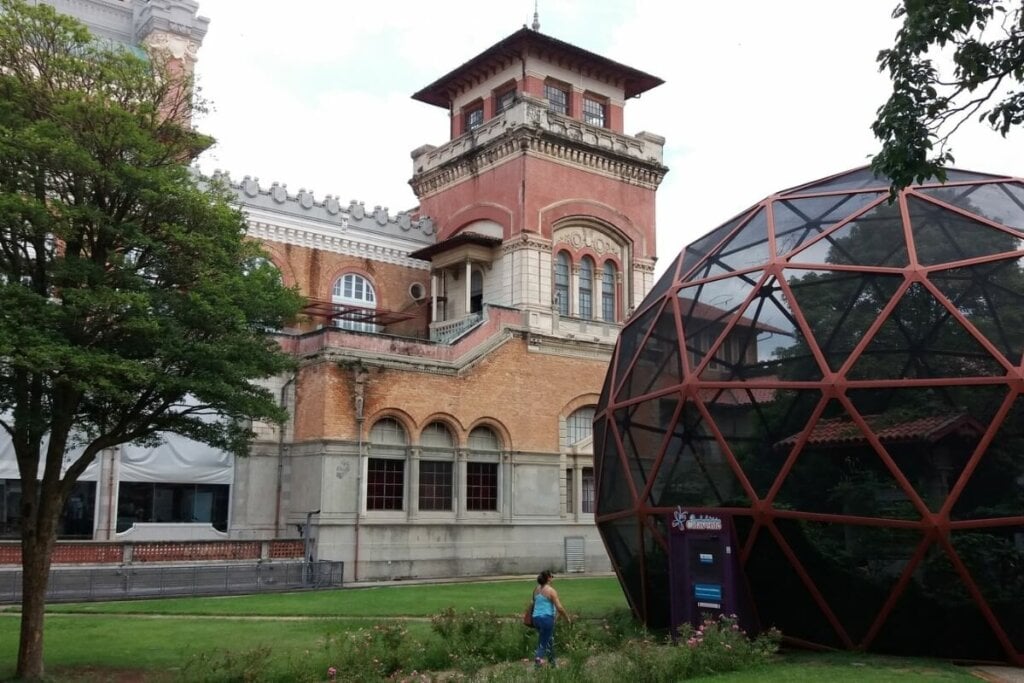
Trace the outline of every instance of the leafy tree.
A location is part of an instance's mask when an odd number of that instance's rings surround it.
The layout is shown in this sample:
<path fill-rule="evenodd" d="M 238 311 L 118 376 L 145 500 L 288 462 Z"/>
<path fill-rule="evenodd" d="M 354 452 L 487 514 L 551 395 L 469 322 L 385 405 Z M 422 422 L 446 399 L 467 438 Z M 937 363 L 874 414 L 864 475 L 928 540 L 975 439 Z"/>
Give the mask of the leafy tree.
<path fill-rule="evenodd" d="M 20 0 L 0 0 L 0 426 L 12 437 L 21 479 L 21 542 L 24 574 L 21 632 L 16 675 L 30 680 L 43 677 L 43 621 L 45 593 L 59 515 L 77 479 L 102 450 L 127 442 L 156 443 L 162 432 L 174 432 L 241 455 L 247 452 L 250 420 L 284 419 L 271 394 L 253 381 L 285 371 L 292 362 L 265 333 L 297 314 L 301 297 L 282 286 L 255 243 L 245 239 L 245 221 L 220 188 L 198 185 L 188 164 L 213 142 L 186 125 L 192 112 L 188 84 L 169 76 L 160 63 L 98 46 L 83 27 L 45 5 L 29 6 Z"/>
<path fill-rule="evenodd" d="M 955 161 L 947 142 L 962 124 L 976 114 L 1004 136 L 1011 128 L 1024 122 L 1024 89 L 1020 88 L 1024 73 L 1024 6 L 1012 0 L 903 0 L 892 16 L 904 20 L 893 47 L 880 52 L 877 61 L 892 80 L 892 95 L 879 109 L 872 130 L 884 145 L 871 164 L 877 174 L 891 179 L 894 191 L 932 177 L 945 180 L 944 165 Z M 936 48 L 951 57 L 952 76 L 944 76 L 933 59 Z"/>

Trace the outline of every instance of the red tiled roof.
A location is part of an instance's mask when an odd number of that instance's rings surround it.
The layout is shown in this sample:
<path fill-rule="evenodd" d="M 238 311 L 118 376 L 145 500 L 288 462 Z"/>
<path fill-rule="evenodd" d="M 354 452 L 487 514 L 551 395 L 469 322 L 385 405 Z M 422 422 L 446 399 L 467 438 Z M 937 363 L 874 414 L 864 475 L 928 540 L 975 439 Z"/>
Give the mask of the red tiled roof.
<path fill-rule="evenodd" d="M 886 424 L 885 415 L 864 416 L 865 421 L 883 444 L 911 443 L 916 442 L 934 443 L 954 432 L 962 434 L 978 435 L 984 432 L 985 427 L 972 417 L 964 413 L 927 416 L 896 423 Z M 808 440 L 808 445 L 845 447 L 862 445 L 868 441 L 861 430 L 849 417 L 820 420 L 813 430 Z M 791 447 L 798 439 L 801 433 L 796 433 L 778 442 L 776 448 Z"/>

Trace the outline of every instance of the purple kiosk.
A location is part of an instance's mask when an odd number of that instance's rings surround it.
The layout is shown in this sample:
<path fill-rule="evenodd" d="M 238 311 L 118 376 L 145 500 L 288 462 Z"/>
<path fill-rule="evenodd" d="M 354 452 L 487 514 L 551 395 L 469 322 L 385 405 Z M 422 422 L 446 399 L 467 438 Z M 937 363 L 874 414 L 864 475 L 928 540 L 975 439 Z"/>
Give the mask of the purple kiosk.
<path fill-rule="evenodd" d="M 730 516 L 689 513 L 678 506 L 670 517 L 669 554 L 670 613 L 673 632 L 684 622 L 697 627 L 705 616 L 738 615 L 742 626 L 747 627 L 746 592 L 743 588 L 734 528 Z"/>

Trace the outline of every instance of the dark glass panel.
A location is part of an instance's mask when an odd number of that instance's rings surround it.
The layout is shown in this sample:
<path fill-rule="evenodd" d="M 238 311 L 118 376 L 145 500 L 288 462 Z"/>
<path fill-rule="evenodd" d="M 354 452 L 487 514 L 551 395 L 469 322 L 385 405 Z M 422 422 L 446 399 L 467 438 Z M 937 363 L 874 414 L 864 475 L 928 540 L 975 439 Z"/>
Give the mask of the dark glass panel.
<path fill-rule="evenodd" d="M 983 256 L 1020 250 L 1022 246 L 1022 239 L 921 199 L 909 197 L 907 201 L 912 225 L 912 232 L 918 261 L 926 266 L 958 261 Z"/>
<path fill-rule="evenodd" d="M 655 463 L 665 444 L 666 434 L 671 430 L 678 402 L 678 394 L 673 394 L 634 404 L 616 411 L 615 418 L 622 441 L 629 472 L 638 495 L 645 489 Z"/>
<path fill-rule="evenodd" d="M 779 442 L 804 429 L 811 414 L 822 397 L 818 390 L 754 389 L 736 387 L 724 389 L 705 389 L 701 391 L 701 397 L 734 456 L 758 496 L 766 496 L 792 448 L 776 446 Z"/>
<path fill-rule="evenodd" d="M 846 413 L 837 401 L 832 401 L 816 424 L 782 485 L 774 502 L 775 507 L 808 512 L 868 517 L 917 520 L 922 516 L 856 423 Z M 795 433 L 775 445 L 780 452 L 790 452 L 802 434 Z"/>
<path fill-rule="evenodd" d="M 692 281 L 765 265 L 769 260 L 767 220 L 765 210 L 761 209 L 756 215 L 733 236 L 709 257 L 687 280 Z"/>
<path fill-rule="evenodd" d="M 1006 655 L 977 605 L 970 596 L 945 552 L 937 546 L 932 546 L 913 574 L 913 578 L 905 588 L 871 646 L 876 651 L 899 655 L 933 656 L 945 659 L 1002 660 Z"/>
<path fill-rule="evenodd" d="M 628 474 L 624 471 L 613 436 L 615 428 L 609 428 L 606 433 L 604 452 L 600 454 L 601 464 L 600 468 L 601 474 L 598 484 L 597 515 L 604 515 L 629 509 L 634 506 L 633 496 L 629 486 Z"/>
<path fill-rule="evenodd" d="M 657 317 L 664 304 L 662 302 L 650 308 L 640 315 L 631 319 L 620 332 L 616 350 L 618 354 L 615 361 L 615 386 L 620 385 L 628 372 L 638 348 L 646 336 L 652 324 Z"/>
<path fill-rule="evenodd" d="M 959 182 L 982 181 L 989 181 L 1007 177 L 1002 175 L 986 173 L 982 173 L 957 169 L 946 169 L 946 182 Z M 935 181 L 928 181 L 929 183 Z"/>
<path fill-rule="evenodd" d="M 871 188 L 888 189 L 889 180 L 877 177 L 869 168 L 861 168 L 837 176 L 830 179 L 798 187 L 786 192 L 787 195 L 794 194 L 804 194 L 828 192 L 847 190 L 859 190 Z"/>
<path fill-rule="evenodd" d="M 868 329 L 875 321 L 903 281 L 902 276 L 820 270 L 814 271 L 787 269 L 785 275 L 794 297 L 831 369 L 837 372 Z"/>
<path fill-rule="evenodd" d="M 677 281 L 678 277 L 677 270 L 682 254 L 676 256 L 666 270 L 645 297 L 643 301 L 637 309 L 641 309 L 663 294 Z"/>
<path fill-rule="evenodd" d="M 920 379 L 945 377 L 1000 376 L 1005 374 L 1005 368 L 954 319 L 950 312 L 921 284 L 915 283 L 909 287 L 848 374 L 851 379 L 888 379 L 905 378 Z"/>
<path fill-rule="evenodd" d="M 687 402 L 678 420 L 673 427 L 663 460 L 656 474 L 656 481 L 651 491 L 650 501 L 654 507 L 674 507 L 678 505 L 686 507 L 745 506 L 750 505 L 738 480 L 718 442 L 693 403 Z"/>
<path fill-rule="evenodd" d="M 855 525 L 778 519 L 776 525 L 832 611 L 855 644 L 862 642 L 902 574 L 904 568 L 923 539 L 920 531 Z"/>
<path fill-rule="evenodd" d="M 644 558 L 640 551 L 639 523 L 634 516 L 599 523 L 598 528 L 612 562 L 618 569 L 620 580 L 630 606 L 639 618 L 643 619 L 643 589 L 641 575 L 641 564 Z"/>
<path fill-rule="evenodd" d="M 1018 183 L 989 183 L 987 184 L 922 188 L 917 191 L 922 194 L 930 196 L 987 219 L 1018 230 L 1024 230 L 1024 191 Z"/>
<path fill-rule="evenodd" d="M 685 277 L 685 281 L 697 280 L 697 277 L 688 275 L 693 268 L 717 248 L 722 241 L 727 237 L 751 214 L 752 210 L 747 210 L 712 231 L 688 246 L 683 255 L 683 262 L 679 273 L 680 277 Z"/>
<path fill-rule="evenodd" d="M 1015 365 L 1020 363 L 1024 349 L 1024 259 L 1010 259 L 932 273 L 930 279 L 959 311 L 994 345 L 1004 353 L 1008 362 Z"/>
<path fill-rule="evenodd" d="M 789 257 L 790 263 L 803 263 L 900 267 L 907 265 L 909 261 L 901 215 L 898 204 L 883 203 L 869 210 L 862 216 Z"/>
<path fill-rule="evenodd" d="M 761 272 L 753 272 L 748 274 L 711 281 L 681 289 L 678 294 L 682 325 L 690 371 L 694 370 L 705 357 L 713 344 L 733 317 L 733 313 L 739 309 L 760 280 Z"/>
<path fill-rule="evenodd" d="M 777 254 L 781 255 L 795 250 L 808 241 L 827 231 L 837 223 L 849 217 L 880 197 L 881 193 L 861 193 L 845 195 L 835 195 L 775 201 L 773 205 L 773 217 Z"/>
<path fill-rule="evenodd" d="M 668 302 L 637 355 L 620 392 L 619 399 L 639 396 L 679 384 L 682 380 L 682 366 L 679 350 L 679 337 L 676 324 L 675 307 Z"/>
<path fill-rule="evenodd" d="M 1017 397 L 951 510 L 950 517 L 955 520 L 994 518 L 1024 515 L 1024 487 L 1021 483 L 1024 479 L 1024 397 Z"/>
<path fill-rule="evenodd" d="M 938 513 L 952 490 L 1006 395 L 1004 386 L 951 386 L 945 387 L 872 389 L 849 391 L 848 395 L 903 474 L 931 511 Z"/>
<path fill-rule="evenodd" d="M 1024 565 L 1024 526 L 1009 526 L 965 531 L 954 531 L 951 535 L 951 541 L 957 554 L 964 564 L 989 607 L 1008 636 L 1017 652 L 1024 652 L 1024 573 L 1021 569 Z"/>
<path fill-rule="evenodd" d="M 668 537 L 663 519 L 656 517 L 646 517 L 648 523 L 643 526 L 644 559 L 646 574 L 646 587 L 647 625 L 652 628 L 668 628 L 670 619 L 669 609 L 670 601 L 666 598 L 669 594 L 668 555 L 656 536 L 664 543 Z"/>
<path fill-rule="evenodd" d="M 701 379 L 710 380 L 720 379 L 743 380 L 778 378 L 794 381 L 813 381 L 822 378 L 821 369 L 813 357 L 803 334 L 797 325 L 788 301 L 775 278 L 771 278 L 761 285 L 737 322 L 722 341 L 714 347 L 712 360 L 701 374 Z"/>
<path fill-rule="evenodd" d="M 762 528 L 758 534 L 751 553 L 744 567 L 762 628 L 779 628 L 785 635 L 834 648 L 842 647 L 841 641 L 819 606 L 779 546 L 768 528 Z"/>

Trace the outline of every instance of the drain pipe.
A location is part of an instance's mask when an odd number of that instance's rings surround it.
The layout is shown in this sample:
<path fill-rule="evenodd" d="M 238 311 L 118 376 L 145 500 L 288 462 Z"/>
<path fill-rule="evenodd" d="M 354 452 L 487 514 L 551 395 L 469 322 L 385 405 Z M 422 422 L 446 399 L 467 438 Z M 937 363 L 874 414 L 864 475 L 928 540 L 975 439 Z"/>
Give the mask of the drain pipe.
<path fill-rule="evenodd" d="M 353 395 L 357 432 L 357 467 L 354 536 L 354 553 L 353 580 L 359 582 L 359 561 L 360 523 L 362 503 L 363 454 L 364 398 L 365 384 L 369 371 L 359 362 L 353 369 L 354 377 L 354 390 Z"/>
<path fill-rule="evenodd" d="M 279 432 L 277 473 L 274 524 L 274 539 L 278 538 L 281 533 L 281 514 L 283 490 L 283 480 L 284 458 L 287 422 L 279 426 Z M 288 388 L 296 381 L 296 374 L 292 373 L 289 379 L 285 382 L 280 391 L 280 400 L 279 404 L 282 409 L 286 409 L 287 395 Z"/>

